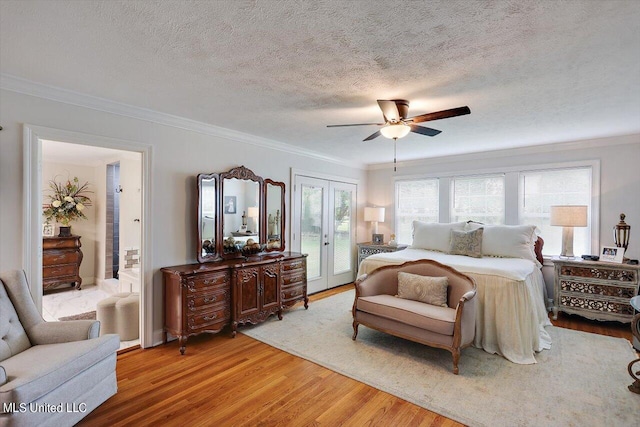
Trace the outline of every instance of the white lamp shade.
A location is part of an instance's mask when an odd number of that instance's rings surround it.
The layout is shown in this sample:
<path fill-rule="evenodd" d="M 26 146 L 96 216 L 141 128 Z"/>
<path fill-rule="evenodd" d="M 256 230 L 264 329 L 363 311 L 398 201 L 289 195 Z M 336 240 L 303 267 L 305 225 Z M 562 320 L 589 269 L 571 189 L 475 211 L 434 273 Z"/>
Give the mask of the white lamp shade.
<path fill-rule="evenodd" d="M 385 208 L 383 207 L 365 207 L 364 216 L 364 221 L 384 222 Z"/>
<path fill-rule="evenodd" d="M 402 123 L 398 124 L 390 124 L 380 129 L 381 134 L 385 137 L 389 139 L 394 139 L 401 138 L 407 135 L 410 131 L 411 127 Z"/>
<path fill-rule="evenodd" d="M 255 218 L 259 217 L 258 212 L 258 207 L 248 207 L 248 217 Z"/>
<path fill-rule="evenodd" d="M 550 219 L 550 225 L 554 226 L 575 227 L 587 227 L 587 211 L 588 207 L 585 205 L 559 205 L 557 206 L 551 206 Z"/>

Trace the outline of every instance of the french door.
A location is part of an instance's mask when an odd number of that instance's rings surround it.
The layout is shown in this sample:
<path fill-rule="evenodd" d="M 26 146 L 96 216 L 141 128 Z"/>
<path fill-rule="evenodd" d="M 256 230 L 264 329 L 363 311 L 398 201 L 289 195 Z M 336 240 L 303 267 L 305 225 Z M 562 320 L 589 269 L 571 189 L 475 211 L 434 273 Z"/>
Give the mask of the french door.
<path fill-rule="evenodd" d="M 356 262 L 355 258 L 356 192 L 357 187 L 355 184 L 316 178 L 300 175 L 294 177 L 294 206 L 293 247 L 307 255 L 307 271 L 308 293 L 314 293 L 354 281 Z"/>

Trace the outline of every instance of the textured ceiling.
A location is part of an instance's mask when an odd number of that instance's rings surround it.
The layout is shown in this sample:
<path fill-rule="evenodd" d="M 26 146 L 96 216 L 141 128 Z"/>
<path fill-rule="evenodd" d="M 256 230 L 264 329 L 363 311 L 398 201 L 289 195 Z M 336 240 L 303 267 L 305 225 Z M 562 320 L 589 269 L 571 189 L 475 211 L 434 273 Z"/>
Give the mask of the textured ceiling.
<path fill-rule="evenodd" d="M 386 162 L 392 158 L 392 142 L 381 137 L 367 144 L 361 141 L 377 127 L 325 128 L 327 124 L 375 122 L 382 118 L 375 99 L 405 98 L 411 101 L 409 116 L 466 105 L 470 106 L 471 115 L 427 123 L 444 132 L 433 138 L 412 134 L 398 142 L 398 159 L 403 160 L 625 134 L 640 133 L 640 1 L 449 1 L 91 1 L 0 1 L 0 73 L 223 127 L 362 163 Z"/>

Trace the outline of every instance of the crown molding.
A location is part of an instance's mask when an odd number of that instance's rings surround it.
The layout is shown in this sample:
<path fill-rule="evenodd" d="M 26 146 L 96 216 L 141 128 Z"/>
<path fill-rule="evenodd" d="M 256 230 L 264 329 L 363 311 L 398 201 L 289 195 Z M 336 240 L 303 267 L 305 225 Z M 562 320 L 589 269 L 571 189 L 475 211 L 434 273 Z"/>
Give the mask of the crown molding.
<path fill-rule="evenodd" d="M 0 74 L 0 88 L 19 93 L 114 114 L 164 125 L 243 143 L 307 157 L 345 166 L 361 169 L 366 169 L 365 164 L 323 154 L 274 140 L 173 115 L 122 103 L 61 88 L 42 84 L 6 74 Z"/>
<path fill-rule="evenodd" d="M 626 134 L 606 137 L 564 142 L 549 143 L 543 144 L 492 150 L 471 153 L 447 155 L 448 156 L 433 157 L 411 160 L 397 162 L 397 167 L 406 167 L 427 166 L 431 164 L 452 163 L 464 161 L 485 160 L 483 159 L 492 158 L 516 156 L 523 156 L 535 154 L 574 150 L 582 150 L 592 148 L 609 147 L 617 145 L 636 144 L 640 143 L 640 134 Z M 383 163 L 367 164 L 367 170 L 379 170 L 388 169 L 392 167 L 394 163 L 388 162 Z"/>

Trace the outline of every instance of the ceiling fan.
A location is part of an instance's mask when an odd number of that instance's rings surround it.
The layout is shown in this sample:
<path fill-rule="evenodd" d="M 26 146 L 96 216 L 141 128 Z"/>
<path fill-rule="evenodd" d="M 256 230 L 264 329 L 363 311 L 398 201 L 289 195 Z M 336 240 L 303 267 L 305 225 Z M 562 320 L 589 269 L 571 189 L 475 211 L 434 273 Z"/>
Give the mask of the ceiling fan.
<path fill-rule="evenodd" d="M 362 141 L 368 141 L 376 138 L 381 135 L 394 141 L 405 136 L 410 132 L 412 132 L 432 137 L 442 132 L 432 128 L 416 125 L 418 123 L 454 117 L 463 115 L 470 114 L 470 110 L 468 106 L 461 107 L 429 113 L 424 114 L 408 118 L 409 101 L 400 99 L 394 100 L 376 100 L 382 112 L 385 123 L 365 123 L 355 124 L 327 125 L 327 127 L 336 127 L 357 126 L 372 125 L 383 126 L 382 128 L 366 138 Z M 395 154 L 395 144 L 394 147 L 394 172 L 396 163 Z"/>

